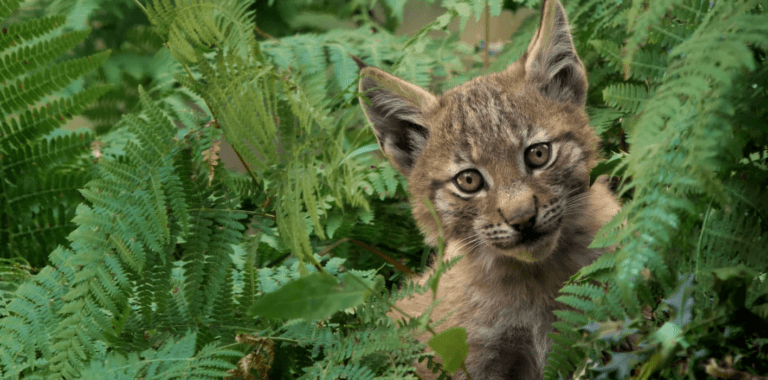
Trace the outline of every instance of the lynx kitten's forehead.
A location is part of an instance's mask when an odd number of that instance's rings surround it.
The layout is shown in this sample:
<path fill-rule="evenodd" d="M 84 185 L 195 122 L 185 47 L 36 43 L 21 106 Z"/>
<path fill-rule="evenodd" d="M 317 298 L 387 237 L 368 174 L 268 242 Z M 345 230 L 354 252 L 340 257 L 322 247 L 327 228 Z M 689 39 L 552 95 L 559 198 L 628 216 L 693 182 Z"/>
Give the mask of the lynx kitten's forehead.
<path fill-rule="evenodd" d="M 587 118 L 581 110 L 570 105 L 554 102 L 527 88 L 524 84 L 515 86 L 505 81 L 498 74 L 479 78 L 452 89 L 440 97 L 432 112 L 427 112 L 427 122 L 432 146 L 440 147 L 450 146 L 465 153 L 467 159 L 477 162 L 485 160 L 494 161 L 506 160 L 514 161 L 519 151 L 530 145 L 541 142 L 566 143 L 576 144 L 582 150 L 591 151 L 595 142 L 587 123 Z"/>

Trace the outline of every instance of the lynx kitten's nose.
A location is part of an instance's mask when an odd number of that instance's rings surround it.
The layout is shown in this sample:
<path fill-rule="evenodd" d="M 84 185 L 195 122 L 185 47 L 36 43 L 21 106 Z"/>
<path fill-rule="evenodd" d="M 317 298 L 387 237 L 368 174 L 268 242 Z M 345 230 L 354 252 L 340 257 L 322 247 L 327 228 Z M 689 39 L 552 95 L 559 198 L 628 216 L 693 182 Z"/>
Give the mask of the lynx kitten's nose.
<path fill-rule="evenodd" d="M 508 222 L 513 229 L 518 232 L 530 229 L 535 225 L 536 214 L 535 210 L 531 210 L 517 215 L 510 220 Z"/>

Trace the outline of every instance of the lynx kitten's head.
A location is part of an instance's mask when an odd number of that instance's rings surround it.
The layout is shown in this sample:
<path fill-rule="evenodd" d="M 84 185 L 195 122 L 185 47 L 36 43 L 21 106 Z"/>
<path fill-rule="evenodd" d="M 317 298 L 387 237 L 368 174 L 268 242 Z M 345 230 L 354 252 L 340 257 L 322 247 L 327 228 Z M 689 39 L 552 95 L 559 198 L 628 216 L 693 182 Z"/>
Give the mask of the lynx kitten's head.
<path fill-rule="evenodd" d="M 427 197 L 436 208 L 448 241 L 462 244 L 467 254 L 504 255 L 528 262 L 544 259 L 563 241 L 573 220 L 580 217 L 580 204 L 589 188 L 589 172 L 596 162 L 594 150 L 598 141 L 583 110 L 587 86 L 585 70 L 576 53 L 563 7 L 557 0 L 544 3 L 540 26 L 522 57 L 502 72 L 479 77 L 452 89 L 438 97 L 421 88 L 375 68 L 362 66 L 359 90 L 369 98 L 370 103 L 361 100 L 366 116 L 373 126 L 381 149 L 408 179 L 414 215 L 429 243 L 435 244 L 437 236 L 437 227 L 423 200 Z"/>

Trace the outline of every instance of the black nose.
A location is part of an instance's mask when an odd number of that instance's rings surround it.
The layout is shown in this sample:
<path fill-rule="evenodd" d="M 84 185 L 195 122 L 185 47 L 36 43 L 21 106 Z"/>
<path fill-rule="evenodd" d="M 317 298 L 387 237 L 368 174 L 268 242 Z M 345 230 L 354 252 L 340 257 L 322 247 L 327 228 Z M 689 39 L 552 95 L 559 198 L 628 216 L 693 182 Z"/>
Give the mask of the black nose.
<path fill-rule="evenodd" d="M 519 214 L 512 218 L 508 222 L 509 224 L 514 230 L 519 232 L 531 229 L 535 224 L 536 218 L 536 214 L 535 210 L 531 210 Z"/>
<path fill-rule="evenodd" d="M 525 221 L 518 223 L 512 224 L 511 226 L 514 230 L 519 232 L 528 230 L 532 228 L 535 224 L 535 215 L 529 219 Z"/>

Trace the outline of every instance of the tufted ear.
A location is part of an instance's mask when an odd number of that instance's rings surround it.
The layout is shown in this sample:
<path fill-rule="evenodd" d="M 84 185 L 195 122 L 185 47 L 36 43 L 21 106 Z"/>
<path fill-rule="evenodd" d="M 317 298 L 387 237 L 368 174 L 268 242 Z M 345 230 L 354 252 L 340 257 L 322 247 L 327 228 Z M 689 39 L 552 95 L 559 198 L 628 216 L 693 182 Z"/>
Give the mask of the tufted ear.
<path fill-rule="evenodd" d="M 368 120 L 372 125 L 381 149 L 404 175 L 409 175 L 417 158 L 426 145 L 429 133 L 424 114 L 425 110 L 436 101 L 435 96 L 420 87 L 389 74 L 377 68 L 367 66 L 357 58 L 353 57 L 360 68 L 361 78 L 359 84 L 359 90 L 361 94 L 360 103 Z"/>
<path fill-rule="evenodd" d="M 570 102 L 580 107 L 584 106 L 586 99 L 587 81 L 585 68 L 576 53 L 565 12 L 559 0 L 545 0 L 543 5 L 540 25 L 533 38 L 524 56 L 526 76 L 528 80 L 538 84 L 544 95 L 556 100 Z"/>

